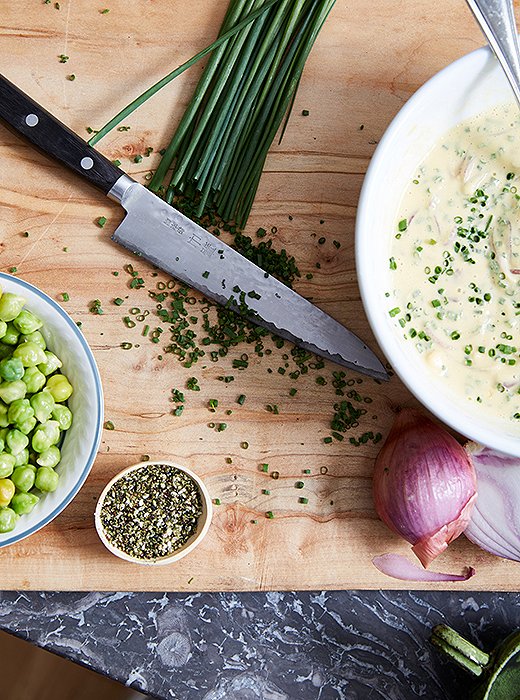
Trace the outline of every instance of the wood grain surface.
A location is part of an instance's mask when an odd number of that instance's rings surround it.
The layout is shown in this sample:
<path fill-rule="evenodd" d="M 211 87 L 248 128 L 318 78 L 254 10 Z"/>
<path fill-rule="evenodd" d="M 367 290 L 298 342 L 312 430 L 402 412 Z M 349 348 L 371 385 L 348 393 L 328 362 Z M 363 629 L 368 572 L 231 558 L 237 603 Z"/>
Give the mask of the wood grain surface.
<path fill-rule="evenodd" d="M 104 384 L 106 417 L 116 428 L 105 432 L 100 450 L 88 481 L 69 507 L 41 532 L 0 552 L 0 585 L 3 589 L 192 590 L 407 588 L 411 585 L 382 576 L 371 564 L 372 556 L 389 551 L 406 552 L 410 549 L 379 522 L 373 508 L 371 492 L 372 465 L 380 444 L 353 445 L 347 440 L 325 444 L 336 398 L 331 382 L 333 364 L 293 382 L 277 372 L 287 348 L 273 351 L 272 356 L 252 359 L 247 372 L 231 371 L 231 361 L 245 350 L 241 347 L 216 364 L 201 362 L 191 371 L 167 354 L 159 361 L 160 347 L 142 339 L 138 329 L 127 329 L 121 320 L 125 307 L 150 305 L 146 290 L 131 290 L 122 266 L 132 261 L 150 288 L 157 281 L 150 266 L 115 246 L 108 237 L 122 216 L 117 206 L 0 127 L 0 269 L 18 268 L 17 274 L 59 300 L 65 290 L 71 297 L 63 306 L 82 326 L 97 360 Z M 433 74 L 453 60 L 484 43 L 463 1 L 338 1 L 308 61 L 289 128 L 281 145 L 272 147 L 248 229 L 278 227 L 273 243 L 294 255 L 303 274 L 296 289 L 376 347 L 361 305 L 355 272 L 353 238 L 357 198 L 370 157 L 389 122 L 412 93 Z M 227 4 L 224 0 L 109 0 L 60 0 L 59 7 L 37 1 L 2 4 L 0 28 L 0 71 L 85 138 L 87 126 L 98 128 L 140 92 L 213 39 Z M 151 569 L 120 562 L 103 548 L 93 527 L 93 508 L 104 485 L 116 472 L 145 455 L 175 460 L 192 468 L 204 478 L 213 497 L 220 499 L 208 537 L 193 553 L 174 566 Z M 136 165 L 132 158 L 152 145 L 156 151 L 166 144 L 202 70 L 197 66 L 157 95 L 128 120 L 129 132 L 113 132 L 98 145 L 107 157 L 121 159 L 123 168 L 140 180 L 158 162 L 153 154 Z M 470 589 L 517 589 L 520 579 L 518 565 L 491 557 L 460 537 L 434 565 L 437 570 L 457 571 L 470 563 L 478 573 L 469 583 L 450 585 Z M 373 400 L 360 429 L 387 434 L 396 405 L 414 405 L 414 401 L 396 377 L 383 386 L 366 379 L 355 387 Z M 188 376 L 199 377 L 201 392 L 186 391 L 186 409 L 181 417 L 172 416 L 171 388 L 184 389 Z M 258 469 L 262 462 L 281 473 L 276 482 Z M 89 314 L 89 302 L 101 299 L 105 315 Z M 218 433 L 207 425 L 216 419 L 228 422 L 228 430 Z M 208 398 L 219 398 L 219 414 L 208 412 Z M 113 297 L 129 295 L 124 307 L 113 306 Z M 216 377 L 234 373 L 236 381 L 225 385 Z M 128 352 L 119 348 L 122 341 L 141 345 Z M 94 223 L 100 215 L 109 219 L 103 230 Z M 280 406 L 279 416 L 265 410 L 273 402 Z M 317 373 L 326 377 L 326 387 L 315 384 Z M 241 408 L 235 398 L 243 392 L 248 399 Z M 294 487 L 300 477 L 306 482 L 303 492 Z M 299 391 L 293 399 L 288 394 L 293 384 Z M 69 55 L 68 63 L 60 63 L 58 55 Z M 310 500 L 306 506 L 298 502 L 303 494 Z"/>

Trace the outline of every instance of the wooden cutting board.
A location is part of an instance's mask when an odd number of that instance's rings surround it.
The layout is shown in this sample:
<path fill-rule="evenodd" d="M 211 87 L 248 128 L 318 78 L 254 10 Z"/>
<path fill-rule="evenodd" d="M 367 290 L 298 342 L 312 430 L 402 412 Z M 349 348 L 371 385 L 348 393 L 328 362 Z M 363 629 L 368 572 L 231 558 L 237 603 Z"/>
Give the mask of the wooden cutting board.
<path fill-rule="evenodd" d="M 59 300 L 63 291 L 71 296 L 63 306 L 81 325 L 98 362 L 104 384 L 106 417 L 116 428 L 104 433 L 100 451 L 87 482 L 71 505 L 42 531 L 16 545 L 0 550 L 1 589 L 134 590 L 218 590 L 406 588 L 410 585 L 380 575 L 370 562 L 375 554 L 409 549 L 378 521 L 372 506 L 371 475 L 379 444 L 352 445 L 348 440 L 325 445 L 336 397 L 332 383 L 333 364 L 294 382 L 277 371 L 287 347 L 261 359 L 251 353 L 250 367 L 244 372 L 231 369 L 231 361 L 249 348 L 239 348 L 217 364 L 201 362 L 190 371 L 168 354 L 160 361 L 161 347 L 143 339 L 139 328 L 127 329 L 121 319 L 128 307 L 153 308 L 145 290 L 131 290 L 123 266 L 132 261 L 150 289 L 164 276 L 152 277 L 152 268 L 111 243 L 108 236 L 120 220 L 120 209 L 0 127 L 0 264 Z M 484 43 L 463 2 L 339 0 L 309 59 L 286 137 L 271 150 L 248 230 L 278 228 L 272 242 L 294 255 L 303 275 L 296 288 L 376 347 L 361 306 L 354 267 L 354 220 L 360 187 L 372 153 L 385 128 L 409 96 L 437 70 Z M 37 1 L 3 4 L 0 31 L 0 71 L 86 138 L 86 127 L 98 128 L 134 97 L 213 39 L 227 4 L 224 0 L 103 0 L 60 0 L 59 5 Z M 209 535 L 198 549 L 176 565 L 153 569 L 123 563 L 104 550 L 93 527 L 93 508 L 104 485 L 116 472 L 145 455 L 176 460 L 202 474 L 213 497 L 220 499 Z M 197 65 L 129 118 L 130 131 L 114 132 L 99 144 L 102 151 L 142 181 L 157 162 L 154 154 L 136 165 L 132 159 L 150 146 L 157 150 L 165 146 L 201 72 Z M 467 584 L 452 584 L 453 588 L 517 590 L 520 580 L 518 565 L 491 557 L 461 538 L 438 561 L 437 570 L 456 571 L 471 563 L 478 574 Z M 396 377 L 383 386 L 365 378 L 354 387 L 372 402 L 355 437 L 364 431 L 388 433 L 395 406 L 415 402 Z M 187 407 L 181 417 L 172 416 L 171 388 L 184 389 Z M 186 380 L 196 374 L 201 392 L 185 391 Z M 263 462 L 281 474 L 277 481 L 258 469 Z M 89 304 L 100 298 L 105 314 L 89 314 Z M 211 421 L 226 421 L 229 429 L 219 433 L 207 426 Z M 206 408 L 209 398 L 219 398 L 219 413 L 214 415 Z M 129 295 L 124 307 L 113 306 L 112 299 Z M 236 380 L 226 385 L 216 377 L 234 374 Z M 109 220 L 103 231 L 94 222 L 102 215 Z M 278 404 L 279 416 L 266 410 L 266 404 Z M 247 394 L 244 406 L 237 406 L 236 396 Z M 129 352 L 120 348 L 122 341 L 135 344 Z M 324 387 L 315 382 L 319 374 L 328 382 Z M 302 491 L 294 487 L 300 478 L 306 483 Z M 295 397 L 288 396 L 292 385 L 299 389 Z M 61 64 L 59 54 L 70 56 Z"/>

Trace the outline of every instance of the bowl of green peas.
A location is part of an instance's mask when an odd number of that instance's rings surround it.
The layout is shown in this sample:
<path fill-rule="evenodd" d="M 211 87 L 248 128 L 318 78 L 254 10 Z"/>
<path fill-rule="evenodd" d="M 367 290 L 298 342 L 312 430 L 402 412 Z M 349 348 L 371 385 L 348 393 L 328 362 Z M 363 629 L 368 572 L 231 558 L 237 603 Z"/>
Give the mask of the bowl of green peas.
<path fill-rule="evenodd" d="M 103 418 L 103 397 L 100 376 L 92 353 L 80 329 L 57 302 L 29 283 L 4 273 L 0 273 L 0 548 L 21 540 L 45 526 L 69 504 L 83 484 L 93 464 L 101 437 Z"/>

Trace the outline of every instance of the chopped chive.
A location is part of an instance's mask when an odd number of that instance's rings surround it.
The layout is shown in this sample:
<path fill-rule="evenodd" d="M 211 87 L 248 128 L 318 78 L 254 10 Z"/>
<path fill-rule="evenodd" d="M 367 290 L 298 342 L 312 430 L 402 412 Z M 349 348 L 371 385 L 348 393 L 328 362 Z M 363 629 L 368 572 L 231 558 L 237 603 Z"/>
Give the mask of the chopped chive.
<path fill-rule="evenodd" d="M 221 500 L 218 498 L 214 498 L 213 500 L 213 504 L 218 506 L 221 505 Z"/>
<path fill-rule="evenodd" d="M 305 485 L 303 481 L 299 481 L 295 483 L 295 488 L 299 489 L 303 489 Z"/>
<path fill-rule="evenodd" d="M 408 222 L 407 224 L 407 219 L 403 219 L 399 221 L 398 226 L 398 230 L 401 232 L 405 231 L 407 228 Z"/>
<path fill-rule="evenodd" d="M 243 405 L 246 399 L 246 395 L 242 394 L 240 395 L 239 395 L 237 399 L 237 403 L 240 405 Z"/>
<path fill-rule="evenodd" d="M 299 499 L 299 503 L 304 504 L 308 504 L 309 501 L 308 498 L 304 497 L 300 497 Z"/>
<path fill-rule="evenodd" d="M 96 224 L 101 228 L 103 228 L 107 222 L 107 218 L 104 216 L 102 216 L 98 218 Z"/>
<path fill-rule="evenodd" d="M 121 306 L 124 302 L 125 301 L 121 298 L 118 297 L 114 299 L 113 303 L 117 306 Z"/>
<path fill-rule="evenodd" d="M 260 465 L 260 470 L 265 473 L 267 473 L 269 468 L 269 465 L 266 463 Z"/>
<path fill-rule="evenodd" d="M 274 513 L 271 511 L 267 511 L 266 514 L 265 513 L 267 519 L 273 519 L 274 517 Z"/>
<path fill-rule="evenodd" d="M 70 300 L 70 297 L 68 293 L 67 292 L 63 292 L 62 295 L 62 299 L 65 303 L 66 302 Z"/>
<path fill-rule="evenodd" d="M 104 428 L 107 430 L 114 430 L 115 428 L 115 426 L 113 422 L 109 420 L 104 423 Z"/>

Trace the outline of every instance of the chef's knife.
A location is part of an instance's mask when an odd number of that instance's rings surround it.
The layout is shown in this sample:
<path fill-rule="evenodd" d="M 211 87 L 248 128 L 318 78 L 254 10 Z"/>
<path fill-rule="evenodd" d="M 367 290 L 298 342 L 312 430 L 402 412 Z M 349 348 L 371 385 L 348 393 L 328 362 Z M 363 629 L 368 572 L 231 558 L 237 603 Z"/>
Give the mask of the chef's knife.
<path fill-rule="evenodd" d="M 206 297 L 244 313 L 256 323 L 308 350 L 349 368 L 379 379 L 389 379 L 386 371 L 374 353 L 355 335 L 325 313 L 228 246 L 131 178 L 0 74 L 0 118 L 49 156 L 69 167 L 122 206 L 128 212 L 112 236 L 113 240 L 150 261 L 184 283 L 202 292 Z"/>

